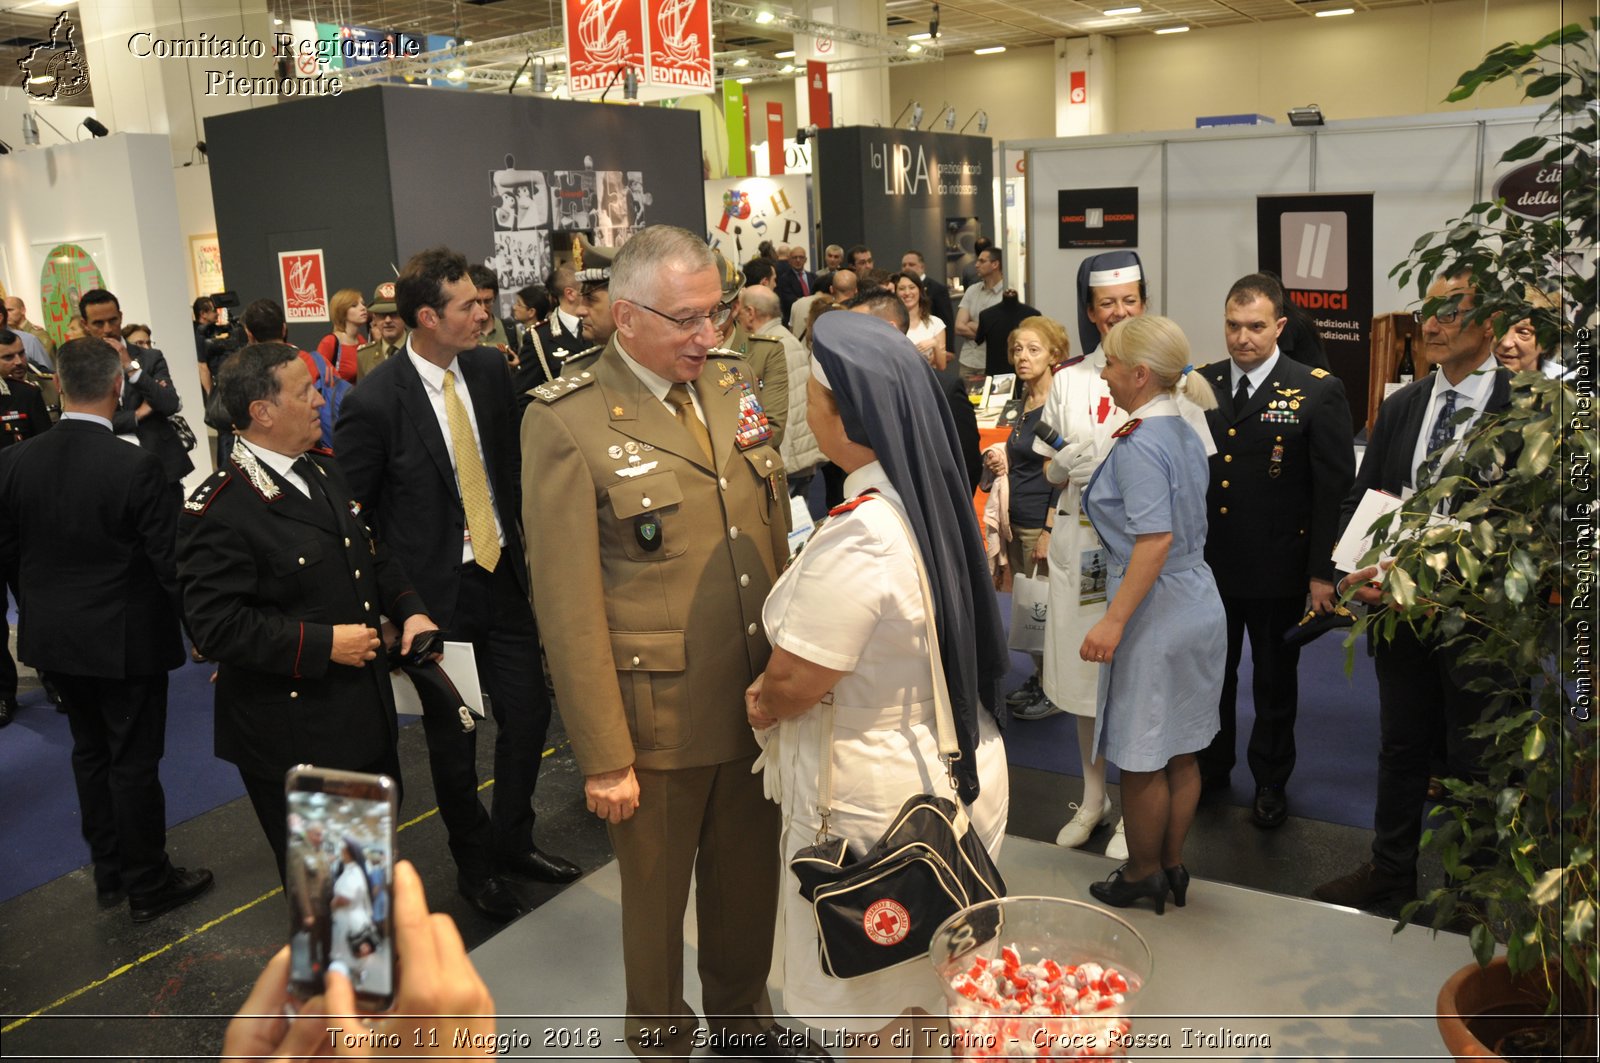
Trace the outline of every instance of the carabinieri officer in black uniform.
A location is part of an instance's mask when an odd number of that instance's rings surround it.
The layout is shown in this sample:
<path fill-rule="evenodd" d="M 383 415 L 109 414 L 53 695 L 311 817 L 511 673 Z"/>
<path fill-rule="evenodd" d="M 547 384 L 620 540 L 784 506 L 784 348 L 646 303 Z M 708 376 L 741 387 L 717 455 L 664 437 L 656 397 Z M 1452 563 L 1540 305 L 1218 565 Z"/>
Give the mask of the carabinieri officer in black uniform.
<path fill-rule="evenodd" d="M 285 343 L 265 343 L 244 348 L 227 362 L 218 388 L 238 436 L 228 462 L 189 497 L 179 518 L 178 561 L 186 615 L 197 646 L 217 663 L 215 755 L 236 764 L 283 878 L 286 842 L 284 772 L 297 763 L 399 776 L 396 712 L 379 636 L 382 615 L 401 625 L 402 653 L 417 634 L 435 627 L 399 565 L 374 541 L 329 454 L 309 449 L 320 440 L 320 397 L 304 361 Z"/>
<path fill-rule="evenodd" d="M 1335 608 L 1332 553 L 1340 506 L 1355 476 L 1351 414 L 1341 381 L 1326 370 L 1309 368 L 1280 354 L 1276 342 L 1285 325 L 1283 289 L 1271 276 L 1252 273 L 1233 284 L 1225 303 L 1229 359 L 1203 367 L 1220 404 L 1206 415 L 1218 451 L 1212 458 L 1205 557 L 1215 576 L 1227 618 L 1227 657 L 1219 702 L 1221 731 L 1199 758 L 1204 789 L 1226 789 L 1235 760 L 1237 672 L 1246 632 L 1251 642 L 1255 720 L 1246 755 L 1257 788 L 1251 816 L 1259 828 L 1274 829 L 1287 819 L 1286 785 L 1295 763 L 1294 725 L 1297 711 L 1299 647 L 1284 646 L 1283 635 L 1309 611 L 1321 614 Z"/>

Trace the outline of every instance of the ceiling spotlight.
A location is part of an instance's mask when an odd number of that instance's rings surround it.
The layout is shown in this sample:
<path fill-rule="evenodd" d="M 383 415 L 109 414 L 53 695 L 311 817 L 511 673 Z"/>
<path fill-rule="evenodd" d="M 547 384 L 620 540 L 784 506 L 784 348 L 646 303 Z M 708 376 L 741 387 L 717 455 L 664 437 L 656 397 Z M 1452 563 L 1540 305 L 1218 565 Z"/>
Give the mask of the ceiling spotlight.
<path fill-rule="evenodd" d="M 283 25 L 283 20 L 280 18 L 274 17 L 273 22 L 274 26 L 279 26 Z"/>
<path fill-rule="evenodd" d="M 910 54 L 918 54 L 923 51 L 923 47 L 921 44 L 913 42 L 907 46 L 907 52 Z"/>
<path fill-rule="evenodd" d="M 749 65 L 750 61 L 748 57 L 740 57 L 734 61 L 733 66 L 739 68 L 747 67 Z"/>
<path fill-rule="evenodd" d="M 767 9 L 760 9 L 757 13 L 754 20 L 757 25 L 768 25 L 775 21 L 776 17 L 772 11 Z"/>
<path fill-rule="evenodd" d="M 1133 5 L 1131 6 L 1125 6 L 1104 10 L 1103 13 L 1106 17 L 1118 17 L 1139 14 L 1142 10 L 1141 6 Z"/>
<path fill-rule="evenodd" d="M 933 33 L 929 32 L 908 34 L 907 39 L 911 41 L 921 41 L 931 39 Z"/>
<path fill-rule="evenodd" d="M 946 131 L 954 131 L 957 118 L 955 107 L 951 106 L 945 109 L 944 114 L 944 123 Z"/>
<path fill-rule="evenodd" d="M 1291 126 L 1321 126 L 1325 124 L 1324 116 L 1318 105 L 1313 104 L 1305 106 L 1292 108 L 1287 112 Z"/>
<path fill-rule="evenodd" d="M 746 76 L 735 79 L 737 84 L 746 85 L 753 82 L 753 77 Z"/>
<path fill-rule="evenodd" d="M 794 74 L 798 69 L 792 64 L 786 64 L 781 67 L 780 72 L 786 74 Z"/>
<path fill-rule="evenodd" d="M 537 56 L 533 62 L 532 79 L 533 89 L 537 92 L 545 92 L 548 85 L 548 75 L 546 67 L 546 59 L 542 56 Z"/>
<path fill-rule="evenodd" d="M 1321 18 L 1326 17 L 1335 17 L 1353 14 L 1356 9 L 1349 7 L 1343 7 L 1341 8 L 1336 8 L 1320 10 L 1314 13 L 1315 17 Z"/>
<path fill-rule="evenodd" d="M 978 128 L 980 135 L 986 134 L 989 121 L 986 111 L 980 111 L 979 116 Z"/>
<path fill-rule="evenodd" d="M 109 129 L 102 123 L 92 116 L 84 118 L 81 125 L 90 132 L 92 137 L 97 138 L 102 138 L 109 135 Z"/>
<path fill-rule="evenodd" d="M 975 49 L 973 54 L 978 55 L 985 55 L 1002 53 L 1006 51 L 1006 46 L 992 46 L 988 47 Z"/>
<path fill-rule="evenodd" d="M 465 72 L 463 67 L 457 65 L 449 70 L 446 76 L 449 81 L 459 83 L 465 79 Z"/>
<path fill-rule="evenodd" d="M 940 7 L 938 3 L 933 3 L 928 30 L 930 36 L 934 38 L 938 38 L 940 31 Z"/>
<path fill-rule="evenodd" d="M 920 103 L 913 103 L 911 119 L 908 128 L 914 131 L 919 129 L 925 111 Z"/>
<path fill-rule="evenodd" d="M 1160 28 L 1153 31 L 1156 35 L 1163 35 L 1184 33 L 1189 32 L 1190 28 L 1188 25 Z"/>
<path fill-rule="evenodd" d="M 804 145 L 808 139 L 816 138 L 818 131 L 818 127 L 814 124 L 798 128 L 796 132 L 796 140 L 798 145 Z"/>
<path fill-rule="evenodd" d="M 786 49 L 774 53 L 774 57 L 778 59 L 789 59 L 795 57 L 795 51 L 792 49 Z"/>

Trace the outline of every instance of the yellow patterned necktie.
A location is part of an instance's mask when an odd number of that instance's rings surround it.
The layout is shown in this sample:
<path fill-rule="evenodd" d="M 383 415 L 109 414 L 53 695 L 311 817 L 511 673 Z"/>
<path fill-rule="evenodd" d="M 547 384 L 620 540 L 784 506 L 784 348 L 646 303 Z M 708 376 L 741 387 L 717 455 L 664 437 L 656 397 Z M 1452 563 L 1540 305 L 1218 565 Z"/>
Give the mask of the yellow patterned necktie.
<path fill-rule="evenodd" d="M 444 401 L 462 499 L 476 564 L 491 573 L 495 570 L 501 554 L 486 473 L 468 415 L 456 392 L 454 372 L 445 371 L 443 388 Z"/>
<path fill-rule="evenodd" d="M 715 466 L 712 444 L 707 428 L 694 410 L 692 397 L 687 384 L 680 382 L 672 385 L 666 398 L 676 409 L 677 418 L 699 445 L 708 462 Z"/>

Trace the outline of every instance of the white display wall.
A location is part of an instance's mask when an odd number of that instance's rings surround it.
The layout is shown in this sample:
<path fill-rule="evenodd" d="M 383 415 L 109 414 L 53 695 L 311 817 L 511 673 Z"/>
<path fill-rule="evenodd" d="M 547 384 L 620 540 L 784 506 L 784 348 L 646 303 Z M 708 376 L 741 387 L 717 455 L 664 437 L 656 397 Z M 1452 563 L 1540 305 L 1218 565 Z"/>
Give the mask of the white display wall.
<path fill-rule="evenodd" d="M 1076 340 L 1077 301 L 1074 286 L 1079 263 L 1096 251 L 1058 247 L 1058 192 L 1063 188 L 1138 187 L 1138 252 L 1145 266 L 1153 310 L 1176 319 L 1190 337 L 1200 364 L 1223 357 L 1221 303 L 1232 281 L 1257 269 L 1256 196 L 1316 192 L 1371 192 L 1374 196 L 1373 291 L 1377 314 L 1408 308 L 1416 302 L 1414 286 L 1402 292 L 1387 274 L 1424 232 L 1439 228 L 1488 195 L 1497 176 L 1519 164 L 1499 164 L 1499 154 L 1534 131 L 1535 107 L 1361 122 L 1336 122 L 1317 129 L 1250 127 L 1006 143 L 1005 149 L 1027 151 L 1028 281 L 1033 304 L 1066 324 Z"/>
<path fill-rule="evenodd" d="M 814 229 L 809 198 L 809 176 L 785 173 L 786 175 L 714 179 L 705 182 L 706 231 L 708 239 L 731 262 L 742 264 L 756 255 L 759 242 L 770 239 L 775 244 L 802 244 L 808 248 L 808 269 L 816 270 L 821 256 L 813 243 Z"/>

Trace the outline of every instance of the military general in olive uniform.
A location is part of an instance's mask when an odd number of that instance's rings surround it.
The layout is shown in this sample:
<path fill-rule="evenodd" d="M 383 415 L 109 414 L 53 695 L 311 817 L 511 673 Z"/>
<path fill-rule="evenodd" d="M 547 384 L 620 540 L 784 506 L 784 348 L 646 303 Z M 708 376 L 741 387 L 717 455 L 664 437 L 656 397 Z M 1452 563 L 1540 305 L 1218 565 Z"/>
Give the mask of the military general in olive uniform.
<path fill-rule="evenodd" d="M 394 281 L 386 281 L 377 285 L 369 305 L 371 340 L 357 350 L 358 369 L 357 378 L 358 382 L 394 354 L 404 351 L 408 332 L 398 312 Z"/>
<path fill-rule="evenodd" d="M 1237 672 L 1246 633 L 1251 642 L 1255 720 L 1246 755 L 1256 786 L 1252 821 L 1267 830 L 1283 824 L 1288 810 L 1285 788 L 1297 758 L 1293 732 L 1297 713 L 1299 648 L 1284 645 L 1281 638 L 1308 610 L 1324 613 L 1334 608 L 1332 551 L 1340 507 L 1355 477 L 1350 408 L 1341 382 L 1324 369 L 1311 369 L 1282 355 L 1276 344 L 1286 322 L 1282 289 L 1273 277 L 1255 273 L 1235 282 L 1224 303 L 1228 357 L 1201 370 L 1215 391 L 1219 406 L 1205 415 L 1218 451 L 1211 459 L 1206 560 L 1215 576 L 1227 617 L 1227 654 L 1220 703 L 1221 731 L 1198 758 L 1205 786 L 1224 789 L 1235 762 Z"/>
<path fill-rule="evenodd" d="M 691 231 L 656 225 L 635 234 L 614 259 L 610 288 L 616 333 L 595 366 L 539 387 L 522 423 L 524 519 L 536 602 L 557 696 L 585 784 L 587 807 L 607 822 L 620 867 L 629 1045 L 636 1055 L 688 1055 L 698 1022 L 683 993 L 683 918 L 693 876 L 700 918 L 699 967 L 712 1038 L 728 1045 L 760 1039 L 734 1055 L 796 1054 L 773 1033 L 767 988 L 778 886 L 778 819 L 751 768 L 758 751 L 743 711 L 743 690 L 763 669 L 770 653 L 759 616 L 785 548 L 781 459 L 748 364 L 711 351 L 732 308 L 723 302 L 712 254 Z"/>

